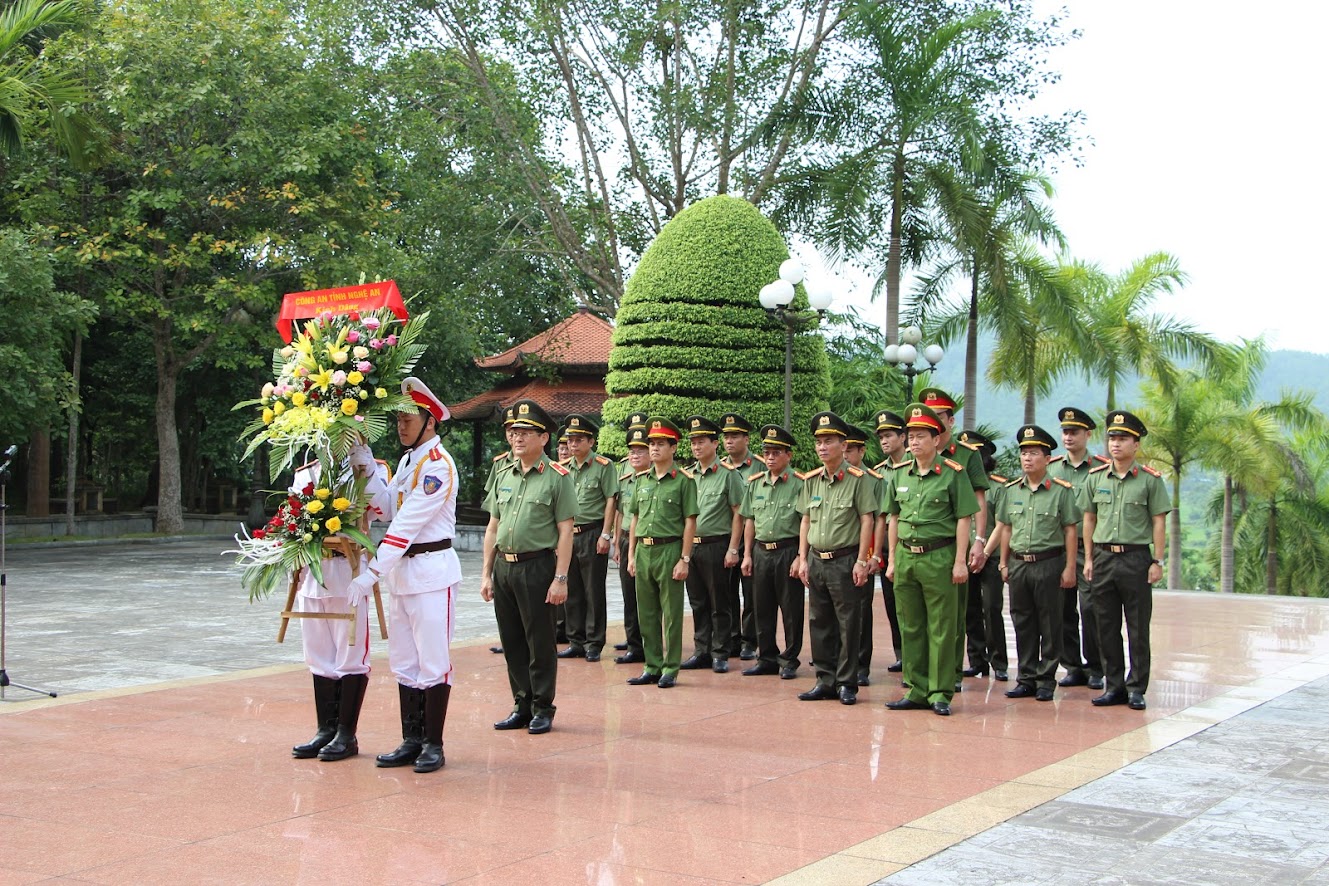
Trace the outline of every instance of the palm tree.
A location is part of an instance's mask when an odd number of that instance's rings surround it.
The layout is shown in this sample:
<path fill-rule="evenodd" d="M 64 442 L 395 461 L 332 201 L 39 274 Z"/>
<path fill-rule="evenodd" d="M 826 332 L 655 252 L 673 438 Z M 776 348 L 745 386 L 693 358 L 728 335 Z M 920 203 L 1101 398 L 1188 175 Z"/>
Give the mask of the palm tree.
<path fill-rule="evenodd" d="M 14 0 L 0 8 L 0 150 L 11 155 L 22 149 L 26 136 L 31 133 L 40 118 L 45 118 L 58 144 L 76 159 L 80 159 L 91 128 L 91 120 L 80 108 L 90 97 L 89 91 L 75 73 L 45 64 L 41 51 L 45 42 L 62 31 L 80 24 L 86 17 L 86 5 L 75 0 Z"/>

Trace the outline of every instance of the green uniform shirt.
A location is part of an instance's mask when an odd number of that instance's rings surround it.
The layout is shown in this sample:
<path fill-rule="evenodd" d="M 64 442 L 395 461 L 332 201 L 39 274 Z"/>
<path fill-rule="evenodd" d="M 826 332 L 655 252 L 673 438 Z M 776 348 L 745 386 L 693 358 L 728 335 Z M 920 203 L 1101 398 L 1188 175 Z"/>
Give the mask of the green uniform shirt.
<path fill-rule="evenodd" d="M 1083 510 L 1079 505 L 1080 494 L 1088 482 L 1090 469 L 1109 462 L 1103 455 L 1087 455 L 1084 461 L 1078 466 L 1070 465 L 1069 456 L 1063 455 L 1051 460 L 1048 466 L 1048 476 L 1057 477 L 1072 483 L 1075 487 L 1077 507 L 1081 512 L 1081 522 L 1080 529 L 1083 530 Z"/>
<path fill-rule="evenodd" d="M 954 460 L 938 459 L 925 474 L 919 475 L 917 463 L 895 470 L 892 484 L 887 486 L 885 513 L 898 515 L 898 540 L 911 544 L 923 544 L 954 537 L 958 520 L 978 512 L 978 501 L 964 467 Z"/>
<path fill-rule="evenodd" d="M 974 491 L 987 490 L 991 485 L 983 466 L 982 458 L 977 448 L 952 440 L 945 449 L 938 452 L 938 459 L 949 458 L 961 464 L 964 468 Z"/>
<path fill-rule="evenodd" d="M 486 498 L 484 507 L 498 522 L 496 546 L 501 553 L 518 553 L 555 549 L 558 541 L 557 524 L 574 517 L 576 504 L 574 487 L 567 469 L 542 455 L 541 460 L 528 471 L 523 472 L 520 460 L 512 459 L 507 468 L 497 472 L 494 484 Z"/>
<path fill-rule="evenodd" d="M 873 470 L 880 475 L 880 506 L 879 513 L 887 515 L 888 495 L 889 488 L 895 483 L 895 472 L 912 464 L 912 455 L 906 452 L 902 461 L 892 464 L 888 458 L 874 466 Z"/>
<path fill-rule="evenodd" d="M 747 482 L 740 510 L 741 517 L 754 520 L 754 540 L 772 542 L 798 537 L 801 525 L 801 516 L 797 504 L 804 482 L 790 466 L 772 482 L 768 470 L 754 475 Z"/>
<path fill-rule="evenodd" d="M 585 462 L 579 465 L 573 456 L 559 463 L 568 469 L 574 481 L 577 504 L 574 523 L 578 525 L 589 523 L 603 523 L 606 502 L 617 495 L 618 489 L 617 473 L 613 462 L 609 459 L 591 452 Z"/>
<path fill-rule="evenodd" d="M 798 513 L 809 516 L 808 544 L 818 551 L 832 551 L 859 544 L 862 514 L 874 515 L 880 512 L 880 481 L 861 469 L 854 468 L 845 461 L 834 475 L 828 476 L 824 466 L 802 476 L 804 483 L 797 502 Z"/>
<path fill-rule="evenodd" d="M 631 504 L 635 491 L 636 486 L 635 481 L 638 474 L 625 462 L 620 464 L 620 469 L 625 469 L 619 474 L 617 488 L 618 508 L 621 514 L 626 515 L 631 514 Z M 621 523 L 621 538 L 626 540 L 628 527 L 625 521 L 629 518 L 625 515 Z"/>
<path fill-rule="evenodd" d="M 745 482 L 753 476 L 767 472 L 764 462 L 756 460 L 750 452 L 744 460 L 737 462 L 728 455 L 721 459 L 721 463 L 735 469 L 741 481 Z"/>
<path fill-rule="evenodd" d="M 493 486 L 496 478 L 500 471 L 511 466 L 511 460 L 512 454 L 510 450 L 497 455 L 493 458 L 490 471 L 484 485 L 484 491 L 486 498 Z"/>
<path fill-rule="evenodd" d="M 1151 544 L 1153 540 L 1153 517 L 1169 513 L 1171 507 L 1166 487 L 1161 477 L 1136 463 L 1122 476 L 1118 475 L 1110 463 L 1091 469 L 1086 485 L 1080 492 L 1079 506 L 1086 513 L 1095 513 L 1097 517 L 1093 539 L 1093 544 Z"/>
<path fill-rule="evenodd" d="M 637 517 L 636 537 L 682 537 L 686 517 L 698 515 L 696 484 L 689 474 L 675 465 L 661 477 L 657 477 L 654 465 L 636 475 L 635 489 L 629 513 Z"/>
<path fill-rule="evenodd" d="M 721 464 L 717 459 L 708 470 L 695 465 L 692 471 L 696 485 L 698 511 L 696 536 L 730 535 L 732 529 L 733 509 L 742 503 L 743 488 L 739 473 L 735 468 Z"/>
<path fill-rule="evenodd" d="M 1064 527 L 1078 523 L 1082 515 L 1075 503 L 1076 490 L 1073 484 L 1060 478 L 1045 477 L 1042 483 L 1032 489 L 1023 477 L 1001 488 L 999 505 L 996 511 L 996 520 L 1011 527 L 1010 550 L 1019 553 L 1039 553 L 1054 549 L 1063 549 L 1065 544 Z"/>
<path fill-rule="evenodd" d="M 997 507 L 1004 495 L 1005 488 L 1012 480 L 994 473 L 987 476 L 991 484 L 985 496 L 988 532 L 989 536 L 993 535 L 996 519 Z M 973 527 L 973 535 L 977 532 L 976 523 Z M 1074 503 L 1074 493 L 1071 499 Z"/>

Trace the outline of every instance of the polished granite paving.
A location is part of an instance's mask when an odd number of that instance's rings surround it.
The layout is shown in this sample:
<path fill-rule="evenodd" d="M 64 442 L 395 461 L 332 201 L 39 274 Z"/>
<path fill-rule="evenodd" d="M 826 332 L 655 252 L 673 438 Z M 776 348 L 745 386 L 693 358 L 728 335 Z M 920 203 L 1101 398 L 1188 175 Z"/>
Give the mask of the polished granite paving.
<path fill-rule="evenodd" d="M 272 648 L 273 612 L 243 650 L 233 647 L 226 620 L 259 619 L 233 592 L 182 608 L 157 602 L 169 589 L 140 590 L 133 570 L 118 573 L 113 553 L 93 556 L 114 579 L 114 595 L 141 593 L 154 618 L 135 625 L 131 606 L 107 623 L 93 596 L 108 592 L 89 563 L 81 617 L 101 627 L 64 640 L 56 663 L 79 674 L 128 644 L 143 658 L 156 641 L 214 671 L 42 699 L 10 688 L 0 719 L 0 882 L 191 883 L 758 883 L 868 883 L 935 863 L 1004 827 L 1033 828 L 1062 840 L 1077 827 L 1096 831 L 1093 839 L 1143 842 L 1161 867 L 1186 815 L 1216 808 L 1155 783 L 1174 767 L 1163 749 L 1185 740 L 1207 742 L 1235 716 L 1329 675 L 1329 601 L 1158 593 L 1154 613 L 1154 675 L 1147 712 L 1092 708 L 1088 688 L 1061 690 L 1053 704 L 1005 699 L 1006 684 L 968 679 L 951 718 L 883 709 L 902 692 L 882 657 L 856 707 L 795 700 L 812 682 L 807 666 L 796 681 L 685 671 L 674 690 L 624 685 L 635 666 L 563 661 L 554 731 L 545 736 L 494 732 L 490 724 L 509 710 L 505 670 L 481 638 L 454 646 L 457 675 L 445 736 L 448 764 L 437 774 L 375 769 L 371 756 L 397 744 L 396 694 L 384 659 L 377 657 L 360 729 L 362 756 L 336 764 L 291 760 L 287 749 L 313 731 L 308 674 L 297 664 L 261 664 Z M 1102 778 L 1138 761 L 1155 762 L 1154 804 L 1140 811 Z M 991 860 L 987 873 L 968 872 L 966 882 L 995 882 L 1027 861 L 996 838 L 976 853 Z M 1307 746 L 1297 725 L 1273 718 L 1265 741 L 1272 747 Z M 1116 833 L 1098 833 L 1079 808 L 1117 810 Z M 1178 770 L 1207 799 L 1218 795 L 1202 774 Z M 1297 785 L 1321 774 L 1310 764 L 1278 777 Z M 28 653 L 22 678 L 37 683 L 43 656 Z M 1288 800 L 1271 794 L 1252 814 L 1273 816 Z M 1311 839 L 1294 865 L 1307 869 L 1322 843 Z M 1198 824 L 1218 839 L 1232 820 Z M 145 581 L 157 574 L 148 556 L 135 567 Z M 219 667 L 241 658 L 259 659 L 259 667 Z M 1105 872 L 1085 867 L 1070 883 Z M 299 653 L 293 633 L 281 653 Z M 1052 873 L 1037 882 L 1069 882 Z"/>

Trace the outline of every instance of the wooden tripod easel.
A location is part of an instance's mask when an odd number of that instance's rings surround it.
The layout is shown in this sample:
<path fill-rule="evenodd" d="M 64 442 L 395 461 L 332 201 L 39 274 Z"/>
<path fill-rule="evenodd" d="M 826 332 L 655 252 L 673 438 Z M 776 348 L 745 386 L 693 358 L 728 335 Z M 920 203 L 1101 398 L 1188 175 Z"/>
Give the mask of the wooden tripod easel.
<path fill-rule="evenodd" d="M 286 604 L 281 614 L 281 622 L 277 638 L 278 644 L 283 642 L 291 618 L 337 619 L 350 621 L 348 645 L 353 646 L 357 643 L 356 630 L 358 619 L 358 607 L 354 606 L 346 613 L 302 612 L 293 610 L 302 570 L 296 570 L 292 575 Z M 334 551 L 345 557 L 350 565 L 353 579 L 359 573 L 361 547 L 347 538 L 340 536 L 329 536 L 323 540 L 323 549 L 330 557 Z M 387 640 L 388 634 L 378 583 L 374 583 L 373 594 L 380 630 L 381 639 Z"/>

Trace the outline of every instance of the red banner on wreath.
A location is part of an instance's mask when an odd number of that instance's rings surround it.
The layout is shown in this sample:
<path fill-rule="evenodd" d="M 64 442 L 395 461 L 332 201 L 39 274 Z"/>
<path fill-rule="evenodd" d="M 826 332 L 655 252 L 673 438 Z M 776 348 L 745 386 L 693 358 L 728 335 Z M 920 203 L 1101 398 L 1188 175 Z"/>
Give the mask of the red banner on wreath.
<path fill-rule="evenodd" d="M 386 307 L 391 309 L 399 319 L 404 320 L 409 316 L 395 281 L 389 280 L 347 287 L 289 293 L 284 296 L 280 312 L 275 324 L 284 341 L 291 342 L 293 335 L 293 321 L 317 316 L 325 312 L 341 315 L 356 311 L 370 311 Z"/>

